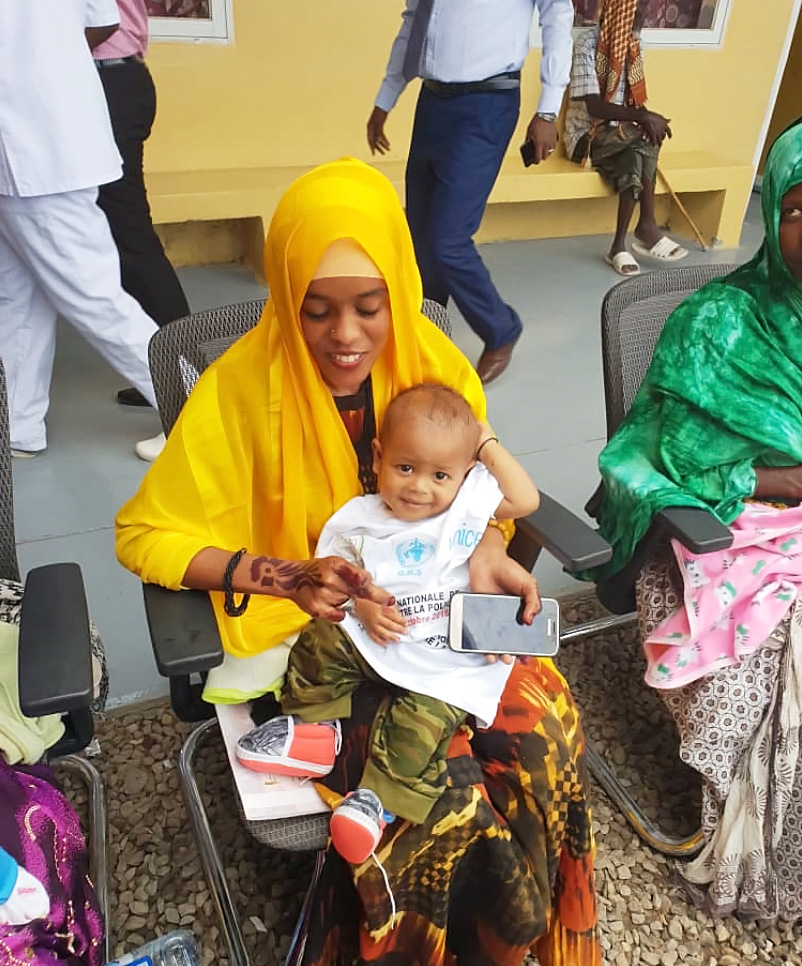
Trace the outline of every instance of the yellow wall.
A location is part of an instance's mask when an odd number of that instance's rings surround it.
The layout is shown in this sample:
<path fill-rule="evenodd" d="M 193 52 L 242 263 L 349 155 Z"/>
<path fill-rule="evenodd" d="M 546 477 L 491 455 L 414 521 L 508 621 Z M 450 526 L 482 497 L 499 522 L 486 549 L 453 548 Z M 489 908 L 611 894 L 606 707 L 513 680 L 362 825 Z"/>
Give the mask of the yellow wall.
<path fill-rule="evenodd" d="M 786 65 L 761 159 L 761 168 L 768 150 L 776 137 L 793 121 L 802 116 L 802 18 L 797 23 Z"/>
<path fill-rule="evenodd" d="M 402 2 L 382 0 L 234 0 L 234 41 L 233 45 L 152 43 L 148 60 L 158 88 L 159 110 L 155 131 L 147 146 L 146 161 L 156 222 L 236 217 L 247 214 L 231 193 L 232 211 L 225 211 L 231 171 L 248 170 L 242 193 L 261 191 L 265 202 L 250 214 L 265 217 L 284 185 L 304 168 L 347 153 L 369 159 L 364 127 L 399 21 Z M 734 0 L 722 49 L 650 49 L 646 56 L 650 106 L 671 118 L 675 138 L 665 146 L 666 163 L 695 151 L 725 159 L 731 168 L 718 188 L 728 188 L 723 218 L 724 242 L 735 243 L 750 184 L 752 162 L 795 0 Z M 559 203 L 523 200 L 517 187 L 516 202 L 496 205 L 491 217 L 493 237 L 606 231 L 611 228 L 615 199 L 600 196 L 585 202 L 580 218 L 563 220 Z M 393 149 L 388 170 L 399 188 L 414 106 L 414 94 L 408 90 L 387 123 Z M 534 49 L 526 66 L 521 128 L 515 137 L 501 179 L 521 177 L 517 146 L 537 100 L 539 52 Z M 540 198 L 537 178 L 548 166 L 531 169 L 522 194 Z M 207 184 L 215 187 L 215 203 L 202 204 Z"/>

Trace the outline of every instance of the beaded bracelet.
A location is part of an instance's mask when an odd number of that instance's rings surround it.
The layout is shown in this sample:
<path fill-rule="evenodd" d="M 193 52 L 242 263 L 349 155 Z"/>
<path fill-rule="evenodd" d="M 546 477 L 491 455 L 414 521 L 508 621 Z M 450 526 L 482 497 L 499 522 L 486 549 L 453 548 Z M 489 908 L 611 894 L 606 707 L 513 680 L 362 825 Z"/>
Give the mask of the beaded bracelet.
<path fill-rule="evenodd" d="M 492 441 L 499 442 L 498 437 L 494 436 L 490 436 L 485 439 L 479 446 L 476 453 L 476 459 L 479 459 L 481 452 L 483 448 L 487 443 Z"/>
<path fill-rule="evenodd" d="M 247 608 L 250 598 L 250 594 L 244 594 L 239 604 L 236 604 L 234 598 L 234 591 L 232 583 L 234 571 L 243 557 L 247 552 L 246 548 L 242 548 L 231 556 L 225 569 L 223 577 L 224 603 L 224 609 L 226 614 L 231 617 L 238 617 L 243 615 Z"/>

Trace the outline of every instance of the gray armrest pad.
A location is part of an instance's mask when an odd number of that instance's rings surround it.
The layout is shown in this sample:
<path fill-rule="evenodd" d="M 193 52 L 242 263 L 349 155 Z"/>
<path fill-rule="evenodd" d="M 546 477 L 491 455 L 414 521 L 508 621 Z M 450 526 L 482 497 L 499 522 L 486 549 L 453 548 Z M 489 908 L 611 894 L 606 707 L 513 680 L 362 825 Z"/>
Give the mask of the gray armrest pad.
<path fill-rule="evenodd" d="M 19 648 L 19 685 L 21 710 L 29 717 L 68 712 L 88 707 L 93 691 L 89 621 L 84 587 L 80 567 L 74 563 L 60 563 L 39 567 L 30 571 L 26 580 L 21 610 Z"/>
<path fill-rule="evenodd" d="M 612 555 L 611 547 L 595 530 L 562 505 L 541 491 L 541 502 L 539 508 L 527 517 L 516 521 L 516 530 L 522 537 L 535 542 L 552 554 L 568 571 L 577 571 L 596 567 L 609 561 Z"/>
<path fill-rule="evenodd" d="M 733 536 L 729 528 L 724 525 L 709 511 L 698 507 L 668 507 L 656 514 L 653 521 L 667 536 L 676 538 L 688 549 L 694 553 L 707 553 L 727 548 L 732 544 Z"/>
<path fill-rule="evenodd" d="M 223 660 L 223 651 L 220 637 L 210 598 L 206 592 L 193 590 L 172 591 L 154 584 L 144 584 L 143 589 L 146 614 L 154 653 L 159 672 L 166 677 L 171 677 L 206 671 L 221 664 Z"/>

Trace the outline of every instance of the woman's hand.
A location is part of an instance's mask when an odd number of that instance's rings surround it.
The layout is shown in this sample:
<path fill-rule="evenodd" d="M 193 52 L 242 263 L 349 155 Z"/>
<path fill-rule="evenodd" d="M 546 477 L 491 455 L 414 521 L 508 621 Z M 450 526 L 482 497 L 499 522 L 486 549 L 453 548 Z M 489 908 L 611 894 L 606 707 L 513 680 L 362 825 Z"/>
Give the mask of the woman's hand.
<path fill-rule="evenodd" d="M 375 586 L 365 570 L 337 556 L 300 561 L 244 554 L 232 574 L 231 589 L 238 594 L 258 594 L 290 599 L 312 616 L 340 622 L 345 616 L 344 605 L 352 598 L 372 600 L 383 606 L 392 606 L 396 602 L 387 592 Z M 208 546 L 197 553 L 187 568 L 182 583 L 187 588 L 205 590 L 223 590 L 223 574 L 231 557 L 231 551 Z"/>
<path fill-rule="evenodd" d="M 406 631 L 406 622 L 395 604 L 384 606 L 372 600 L 357 598 L 354 603 L 354 613 L 364 627 L 368 635 L 374 642 L 384 646 L 397 642 Z"/>
<path fill-rule="evenodd" d="M 779 498 L 802 499 L 802 466 L 796 465 L 784 467 L 759 467 L 755 468 L 756 478 L 756 488 L 754 494 L 755 498 Z"/>
<path fill-rule="evenodd" d="M 496 527 L 488 527 L 482 539 L 474 550 L 469 561 L 471 591 L 475 593 L 498 593 L 512 595 L 521 597 L 523 604 L 521 618 L 528 626 L 542 607 L 537 582 L 534 577 L 508 555 L 501 532 Z M 510 655 L 501 655 L 501 660 L 511 664 L 515 659 Z M 494 655 L 486 655 L 488 662 L 492 663 L 496 659 Z"/>
<path fill-rule="evenodd" d="M 370 600 L 380 605 L 392 606 L 395 602 L 393 597 L 374 585 L 366 571 L 336 555 L 304 561 L 294 561 L 263 557 L 256 557 L 251 564 L 251 576 L 266 592 L 290 599 L 311 616 L 337 622 L 343 620 L 346 612 L 343 606 L 352 598 Z"/>

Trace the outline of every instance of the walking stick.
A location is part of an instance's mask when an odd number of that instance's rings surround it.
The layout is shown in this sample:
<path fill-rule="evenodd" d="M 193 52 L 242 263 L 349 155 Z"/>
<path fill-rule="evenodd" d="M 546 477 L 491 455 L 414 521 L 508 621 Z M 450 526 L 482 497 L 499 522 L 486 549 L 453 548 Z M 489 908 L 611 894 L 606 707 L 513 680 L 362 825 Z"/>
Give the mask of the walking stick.
<path fill-rule="evenodd" d="M 663 171 L 658 166 L 657 174 L 665 186 L 670 196 L 690 226 L 703 251 L 708 251 L 708 247 L 702 235 L 693 219 L 672 188 Z"/>

